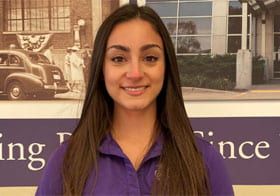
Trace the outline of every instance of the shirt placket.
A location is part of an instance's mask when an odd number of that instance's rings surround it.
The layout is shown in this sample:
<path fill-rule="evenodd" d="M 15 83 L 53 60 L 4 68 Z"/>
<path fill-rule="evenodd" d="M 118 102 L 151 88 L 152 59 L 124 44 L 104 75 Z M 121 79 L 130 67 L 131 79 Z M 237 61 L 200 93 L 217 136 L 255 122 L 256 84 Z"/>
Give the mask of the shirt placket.
<path fill-rule="evenodd" d="M 141 194 L 140 188 L 139 181 L 138 177 L 137 172 L 134 168 L 129 159 L 124 159 L 124 163 L 126 168 L 127 176 L 127 183 L 128 181 L 127 188 L 127 195 L 134 196 L 140 196 Z"/>
<path fill-rule="evenodd" d="M 150 150 L 148 154 L 144 158 L 137 172 L 128 158 L 122 151 L 118 144 L 114 141 L 110 134 L 108 134 L 102 145 L 100 147 L 100 152 L 107 155 L 115 157 L 118 157 L 123 159 L 123 163 L 125 167 L 125 170 L 123 171 L 123 175 L 126 175 L 126 182 L 123 186 L 124 195 L 136 196 L 140 196 L 141 195 L 143 190 L 145 189 L 144 193 L 149 192 L 143 183 L 143 172 L 145 173 L 147 170 L 146 166 L 145 166 L 147 162 L 159 156 L 162 148 L 162 144 L 163 140 L 162 135 L 159 135 L 156 142 L 155 143 Z M 150 173 L 149 178 L 153 179 L 154 177 L 154 173 L 151 175 Z"/>

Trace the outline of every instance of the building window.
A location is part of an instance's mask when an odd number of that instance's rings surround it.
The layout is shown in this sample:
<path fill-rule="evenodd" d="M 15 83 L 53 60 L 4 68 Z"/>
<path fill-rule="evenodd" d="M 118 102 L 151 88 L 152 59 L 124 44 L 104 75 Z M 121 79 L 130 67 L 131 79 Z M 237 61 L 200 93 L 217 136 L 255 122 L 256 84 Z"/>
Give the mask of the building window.
<path fill-rule="evenodd" d="M 274 52 L 279 52 L 280 54 L 280 15 L 275 15 L 274 18 Z"/>
<path fill-rule="evenodd" d="M 70 0 L 8 0 L 3 2 L 6 10 L 5 17 L 5 31 L 12 32 L 34 32 L 57 31 L 70 31 Z"/>
<path fill-rule="evenodd" d="M 280 15 L 275 15 L 274 18 L 274 48 L 273 63 L 274 61 L 273 74 L 274 78 L 280 78 Z"/>
<path fill-rule="evenodd" d="M 237 0 L 231 0 L 230 2 L 229 0 L 228 19 L 228 46 L 227 51 L 230 53 L 237 53 L 238 50 L 241 49 L 241 44 L 242 24 L 242 4 Z M 250 14 L 248 14 L 247 33 L 248 31 L 247 42 L 247 47 L 248 49 L 250 45 L 249 40 L 250 42 L 249 36 L 250 38 L 250 24 L 251 26 L 250 19 Z"/>
<path fill-rule="evenodd" d="M 169 32 L 174 45 L 175 49 L 177 55 L 182 55 L 204 53 L 211 53 L 211 45 L 212 11 L 212 0 L 198 0 L 194 1 L 186 0 L 177 0 L 173 1 L 169 0 L 146 0 L 146 4 L 152 8 L 158 13 L 165 24 Z"/>

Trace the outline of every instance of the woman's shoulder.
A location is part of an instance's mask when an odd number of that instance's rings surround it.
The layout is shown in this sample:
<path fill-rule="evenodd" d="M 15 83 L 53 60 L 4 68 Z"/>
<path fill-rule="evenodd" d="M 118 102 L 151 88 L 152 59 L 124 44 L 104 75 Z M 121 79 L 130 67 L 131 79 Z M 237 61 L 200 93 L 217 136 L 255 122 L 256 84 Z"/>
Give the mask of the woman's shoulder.
<path fill-rule="evenodd" d="M 40 183 L 36 192 L 36 196 L 43 195 L 60 195 L 63 193 L 62 182 L 62 167 L 64 156 L 65 153 L 69 144 L 69 142 L 65 142 L 55 149 L 48 160 L 42 176 L 41 179 Z"/>
<path fill-rule="evenodd" d="M 195 138 L 199 149 L 202 154 L 204 158 L 208 158 L 210 156 L 217 154 L 218 152 L 209 142 L 201 138 L 196 136 Z"/>
<path fill-rule="evenodd" d="M 208 142 L 200 138 L 196 138 L 197 143 L 200 151 L 202 155 L 208 175 L 210 183 L 212 195 L 234 195 L 232 185 L 226 166 L 223 156 Z"/>
<path fill-rule="evenodd" d="M 67 142 L 64 142 L 57 147 L 52 153 L 48 161 L 49 164 L 53 164 L 58 163 L 63 161 L 64 155 L 66 152 L 67 148 L 69 144 L 68 140 Z"/>
<path fill-rule="evenodd" d="M 199 150 L 201 153 L 207 168 L 209 169 L 210 168 L 215 167 L 215 165 L 217 165 L 224 164 L 224 160 L 222 156 L 219 152 L 219 151 L 214 148 L 209 142 L 201 138 L 197 137 L 196 136 L 196 140 L 198 145 Z"/>
<path fill-rule="evenodd" d="M 63 159 L 69 144 L 69 142 L 68 141 L 59 145 L 51 154 L 47 162 L 47 166 L 46 166 L 45 170 L 50 171 L 60 170 L 60 168 L 62 168 Z"/>

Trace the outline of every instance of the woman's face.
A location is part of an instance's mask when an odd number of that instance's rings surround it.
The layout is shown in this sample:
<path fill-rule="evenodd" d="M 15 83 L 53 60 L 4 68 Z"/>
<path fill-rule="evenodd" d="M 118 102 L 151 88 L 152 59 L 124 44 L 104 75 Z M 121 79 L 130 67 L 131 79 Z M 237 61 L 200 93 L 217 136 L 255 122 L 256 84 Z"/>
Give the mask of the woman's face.
<path fill-rule="evenodd" d="M 149 22 L 139 19 L 134 19 L 127 22 L 121 23 L 115 26 L 110 35 L 107 44 L 103 70 L 106 88 L 109 94 L 114 101 L 115 109 L 122 109 L 134 111 L 138 111 L 152 108 L 156 109 L 156 99 L 163 86 L 165 67 L 164 48 L 161 37 L 153 28 Z"/>

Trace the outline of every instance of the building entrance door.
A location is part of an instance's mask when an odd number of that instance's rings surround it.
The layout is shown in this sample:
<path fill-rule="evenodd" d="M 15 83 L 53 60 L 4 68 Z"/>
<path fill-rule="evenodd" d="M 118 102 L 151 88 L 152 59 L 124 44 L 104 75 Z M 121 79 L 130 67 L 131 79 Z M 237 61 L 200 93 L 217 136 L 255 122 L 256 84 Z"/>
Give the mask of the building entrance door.
<path fill-rule="evenodd" d="M 274 49 L 273 60 L 274 64 L 273 71 L 273 77 L 279 79 L 280 79 L 280 15 L 275 15 L 274 18 Z"/>

